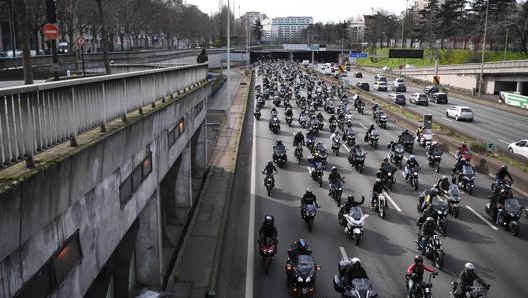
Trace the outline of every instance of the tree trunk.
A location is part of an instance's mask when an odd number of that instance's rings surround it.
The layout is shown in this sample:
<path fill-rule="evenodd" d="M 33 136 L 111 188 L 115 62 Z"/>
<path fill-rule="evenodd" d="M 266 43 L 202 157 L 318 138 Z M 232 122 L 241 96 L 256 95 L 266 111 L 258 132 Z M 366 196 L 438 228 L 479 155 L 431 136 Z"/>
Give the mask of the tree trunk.
<path fill-rule="evenodd" d="M 24 78 L 24 84 L 33 84 L 33 77 L 31 60 L 31 56 L 29 44 L 29 39 L 27 18 L 27 14 L 25 0 L 16 0 L 15 3 L 15 9 L 17 17 L 17 21 L 19 29 L 23 60 Z M 13 57 L 15 57 L 15 49 L 13 49 Z"/>
<path fill-rule="evenodd" d="M 108 49 L 107 44 L 108 40 L 107 33 L 105 25 L 102 5 L 101 0 L 95 0 L 95 1 L 97 5 L 101 21 L 102 42 L 103 50 L 103 56 L 106 73 L 107 75 L 112 73 L 111 72 L 110 65 L 108 59 Z"/>

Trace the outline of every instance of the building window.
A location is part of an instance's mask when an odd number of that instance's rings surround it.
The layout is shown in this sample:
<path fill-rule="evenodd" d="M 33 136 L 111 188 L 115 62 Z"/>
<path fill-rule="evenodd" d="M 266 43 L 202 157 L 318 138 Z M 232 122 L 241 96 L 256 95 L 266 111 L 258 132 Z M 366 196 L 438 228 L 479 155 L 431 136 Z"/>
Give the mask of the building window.
<path fill-rule="evenodd" d="M 168 132 L 168 144 L 169 148 L 173 146 L 178 138 L 185 132 L 185 120 L 183 116 L 178 122 L 176 127 L 175 127 Z"/>
<path fill-rule="evenodd" d="M 180 136 L 184 133 L 185 129 L 185 122 L 183 117 L 179 120 L 178 125 L 178 129 L 179 133 L 178 136 Z"/>
<path fill-rule="evenodd" d="M 129 201 L 133 194 L 132 180 L 132 176 L 128 176 L 120 185 L 119 189 L 120 195 L 120 200 L 121 208 L 125 206 L 128 201 Z"/>
<path fill-rule="evenodd" d="M 150 154 L 144 159 L 142 164 L 143 172 L 143 179 L 146 179 L 148 176 L 152 171 L 152 153 L 148 153 Z"/>
<path fill-rule="evenodd" d="M 82 256 L 83 258 L 79 237 L 78 230 L 74 235 L 67 239 L 63 246 L 56 255 L 53 260 L 53 275 L 56 285 L 59 286 L 65 281 L 67 277 L 71 272 L 74 266 L 81 262 Z"/>

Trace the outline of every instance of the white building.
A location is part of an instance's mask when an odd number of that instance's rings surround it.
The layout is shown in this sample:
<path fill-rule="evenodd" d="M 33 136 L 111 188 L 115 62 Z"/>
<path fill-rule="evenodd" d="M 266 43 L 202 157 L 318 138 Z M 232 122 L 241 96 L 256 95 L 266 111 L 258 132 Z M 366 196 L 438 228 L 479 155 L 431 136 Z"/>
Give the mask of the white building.
<path fill-rule="evenodd" d="M 418 10 L 421 10 L 425 8 L 429 2 L 429 0 L 415 0 L 415 2 L 413 6 L 414 7 Z M 439 6 L 445 3 L 445 0 L 439 0 L 438 3 Z"/>
<path fill-rule="evenodd" d="M 255 23 L 257 20 L 262 21 L 261 14 L 260 12 L 250 11 L 252 12 L 246 12 L 246 17 L 250 24 L 255 24 Z"/>
<path fill-rule="evenodd" d="M 313 17 L 277 17 L 272 19 L 272 27 L 271 34 L 273 39 L 278 39 L 289 40 L 295 38 L 297 35 L 299 33 L 313 23 Z"/>

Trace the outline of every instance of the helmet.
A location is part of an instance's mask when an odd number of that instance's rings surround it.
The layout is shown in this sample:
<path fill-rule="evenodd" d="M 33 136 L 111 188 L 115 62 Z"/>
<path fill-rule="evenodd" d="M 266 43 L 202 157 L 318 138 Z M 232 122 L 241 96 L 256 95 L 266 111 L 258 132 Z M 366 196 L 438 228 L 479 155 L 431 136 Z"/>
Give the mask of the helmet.
<path fill-rule="evenodd" d="M 506 170 L 508 169 L 506 165 L 504 165 L 500 168 Z"/>
<path fill-rule="evenodd" d="M 333 172 L 331 173 L 336 173 L 337 171 L 337 167 L 335 166 L 333 166 L 331 170 Z"/>
<path fill-rule="evenodd" d="M 445 174 L 444 177 L 443 175 L 441 179 L 445 181 L 449 180 L 448 179 L 448 178 Z"/>
<path fill-rule="evenodd" d="M 353 200 L 354 202 L 354 196 L 352 195 L 348 195 L 347 201 L 351 203 Z"/>
<path fill-rule="evenodd" d="M 438 189 L 433 187 L 433 188 L 430 189 L 430 193 L 433 197 L 434 196 L 438 194 Z"/>
<path fill-rule="evenodd" d="M 466 160 L 463 156 L 460 160 L 461 162 L 465 162 Z"/>
<path fill-rule="evenodd" d="M 410 130 L 406 129 L 405 128 L 404 133 L 409 133 L 409 131 Z"/>
<path fill-rule="evenodd" d="M 376 183 L 381 183 L 382 182 L 380 178 L 377 178 L 376 181 Z"/>
<path fill-rule="evenodd" d="M 417 127 L 422 128 L 424 127 L 423 124 L 421 124 Z"/>
<path fill-rule="evenodd" d="M 423 263 L 423 257 L 418 255 L 417 254 L 414 258 L 414 260 L 415 264 L 422 263 Z"/>
<path fill-rule="evenodd" d="M 361 265 L 361 262 L 359 258 L 355 257 L 353 258 L 352 258 L 351 262 L 353 266 L 359 265 L 357 266 Z"/>
<path fill-rule="evenodd" d="M 361 145 L 357 144 L 356 143 L 355 148 L 359 149 L 361 147 L 359 146 Z"/>
<path fill-rule="evenodd" d="M 267 165 L 269 166 L 273 165 L 273 162 L 271 161 L 269 161 Z"/>
<path fill-rule="evenodd" d="M 388 162 L 388 158 L 386 156 L 383 160 L 383 162 Z"/>
<path fill-rule="evenodd" d="M 272 226 L 274 223 L 274 217 L 271 215 L 265 215 L 264 224 L 270 226 Z"/>
<path fill-rule="evenodd" d="M 432 146 L 436 145 L 439 143 L 437 141 L 433 141 L 432 144 Z"/>
<path fill-rule="evenodd" d="M 425 221 L 428 222 L 433 222 L 434 221 L 433 217 L 429 217 L 431 216 L 427 217 Z"/>
<path fill-rule="evenodd" d="M 471 273 L 475 271 L 475 267 L 473 263 L 469 262 L 468 262 L 464 265 L 464 269 L 467 273 Z"/>
<path fill-rule="evenodd" d="M 311 194 L 312 192 L 310 188 L 307 188 L 306 191 L 307 194 Z"/>
<path fill-rule="evenodd" d="M 282 140 L 278 139 L 277 142 L 277 144 L 282 144 Z"/>
<path fill-rule="evenodd" d="M 302 134 L 302 131 L 300 130 L 299 129 L 297 133 L 299 134 Z"/>
<path fill-rule="evenodd" d="M 306 248 L 306 243 L 304 239 L 302 238 L 300 238 L 297 242 L 297 248 Z"/>
<path fill-rule="evenodd" d="M 411 161 L 415 161 L 416 159 L 415 155 L 410 155 L 409 160 Z"/>
<path fill-rule="evenodd" d="M 374 129 L 374 124 L 371 124 L 370 128 L 373 129 Z"/>

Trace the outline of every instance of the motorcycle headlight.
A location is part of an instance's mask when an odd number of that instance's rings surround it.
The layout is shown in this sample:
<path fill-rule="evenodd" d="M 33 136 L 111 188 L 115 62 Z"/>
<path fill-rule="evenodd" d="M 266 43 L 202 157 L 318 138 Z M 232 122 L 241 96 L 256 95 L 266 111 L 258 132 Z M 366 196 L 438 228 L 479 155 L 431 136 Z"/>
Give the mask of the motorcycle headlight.
<path fill-rule="evenodd" d="M 443 212 L 440 210 L 439 210 L 436 212 L 440 215 L 442 215 Z"/>
<path fill-rule="evenodd" d="M 299 281 L 297 282 L 303 282 L 303 279 L 300 275 L 297 280 Z"/>
<path fill-rule="evenodd" d="M 413 173 L 414 176 L 418 176 L 418 173 L 416 172 Z"/>
<path fill-rule="evenodd" d="M 306 283 L 307 281 L 307 283 L 311 281 L 311 278 L 309 277 L 307 277 L 305 281 Z"/>
<path fill-rule="evenodd" d="M 391 177 L 392 175 L 392 173 L 388 173 L 388 176 Z"/>

